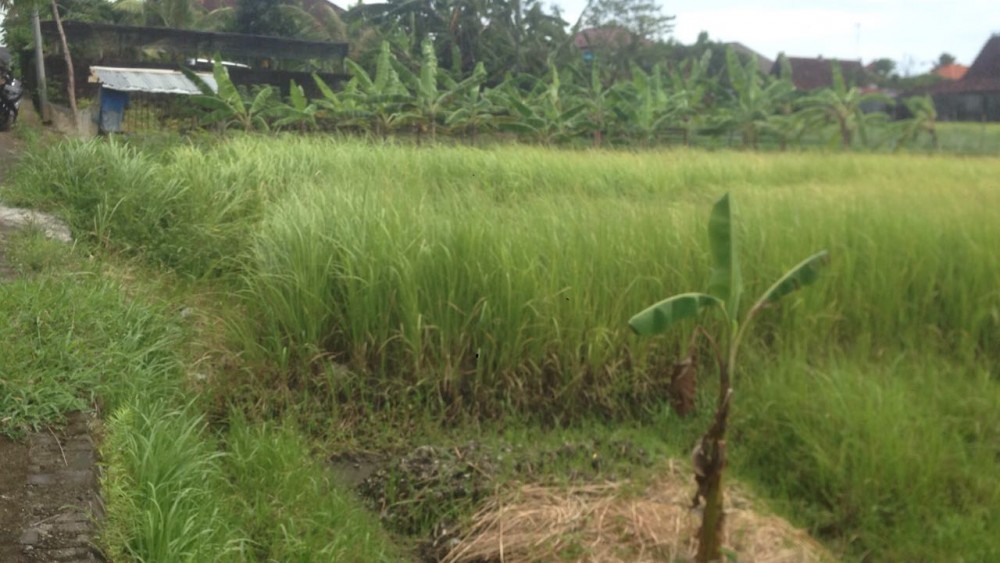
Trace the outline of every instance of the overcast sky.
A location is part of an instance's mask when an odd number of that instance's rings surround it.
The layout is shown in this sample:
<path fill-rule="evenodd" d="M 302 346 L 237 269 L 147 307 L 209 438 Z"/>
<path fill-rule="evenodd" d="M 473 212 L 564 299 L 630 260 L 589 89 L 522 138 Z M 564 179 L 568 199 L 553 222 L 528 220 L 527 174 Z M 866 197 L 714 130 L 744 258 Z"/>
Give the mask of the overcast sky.
<path fill-rule="evenodd" d="M 664 13 L 676 16 L 673 37 L 683 43 L 693 43 L 703 29 L 714 40 L 740 42 L 772 60 L 781 50 L 790 56 L 824 56 L 828 58 L 862 59 L 864 63 L 883 57 L 895 60 L 900 71 L 920 72 L 926 70 L 943 51 L 954 55 L 959 63 L 970 65 L 991 33 L 1000 33 L 1000 0 L 799 0 L 757 0 L 753 1 L 709 0 L 674 2 L 660 0 Z M 564 9 L 564 19 L 574 24 L 587 2 L 583 0 L 548 0 Z"/>

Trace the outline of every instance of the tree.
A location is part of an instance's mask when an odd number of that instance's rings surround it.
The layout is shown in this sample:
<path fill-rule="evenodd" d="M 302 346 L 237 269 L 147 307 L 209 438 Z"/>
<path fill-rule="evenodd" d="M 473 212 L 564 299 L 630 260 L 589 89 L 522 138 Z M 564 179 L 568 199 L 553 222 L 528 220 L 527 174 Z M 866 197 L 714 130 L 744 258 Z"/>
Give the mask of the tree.
<path fill-rule="evenodd" d="M 881 58 L 870 63 L 869 67 L 871 71 L 875 76 L 879 84 L 885 84 L 892 78 L 896 70 L 896 63 L 891 59 L 885 58 Z"/>
<path fill-rule="evenodd" d="M 956 58 L 952 55 L 944 51 L 939 57 L 934 67 L 935 69 L 950 65 L 955 64 Z"/>
<path fill-rule="evenodd" d="M 238 0 L 235 12 L 234 32 L 248 34 L 287 37 L 297 37 L 298 28 L 294 19 L 283 7 L 281 0 Z"/>
<path fill-rule="evenodd" d="M 585 9 L 583 22 L 592 29 L 583 31 L 582 36 L 587 44 L 586 49 L 592 53 L 595 60 L 611 69 L 613 79 L 617 79 L 634 64 L 649 70 L 655 61 L 662 58 L 657 53 L 666 35 L 672 30 L 674 17 L 663 14 L 658 3 L 651 0 L 591 0 Z"/>
<path fill-rule="evenodd" d="M 618 28 L 628 31 L 637 41 L 661 41 L 673 28 L 673 21 L 676 16 L 669 16 L 662 13 L 662 9 L 657 2 L 650 0 L 592 0 L 586 10 L 585 22 L 589 26 L 597 28 L 602 27 L 609 27 Z"/>
<path fill-rule="evenodd" d="M 566 40 L 565 23 L 556 12 L 546 12 L 541 0 L 389 0 L 383 3 L 359 4 L 348 12 L 347 23 L 355 28 L 364 27 L 373 28 L 382 38 L 391 42 L 397 55 L 403 63 L 416 67 L 422 58 L 421 43 L 424 38 L 432 37 L 440 68 L 450 69 L 456 79 L 472 72 L 478 62 L 482 62 L 487 73 L 487 82 L 495 85 L 502 81 L 504 74 L 525 72 L 538 76 L 546 74 L 548 58 Z M 364 66 L 371 66 L 376 58 L 375 42 L 371 42 L 373 48 L 362 56 Z"/>

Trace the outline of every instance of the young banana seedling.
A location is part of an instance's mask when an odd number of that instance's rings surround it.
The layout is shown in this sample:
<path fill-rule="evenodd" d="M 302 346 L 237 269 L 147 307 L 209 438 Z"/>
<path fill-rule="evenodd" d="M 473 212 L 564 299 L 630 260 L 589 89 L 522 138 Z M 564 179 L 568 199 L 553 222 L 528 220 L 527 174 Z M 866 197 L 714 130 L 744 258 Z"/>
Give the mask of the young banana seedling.
<path fill-rule="evenodd" d="M 666 299 L 642 311 L 630 319 L 629 324 L 638 335 L 655 335 L 663 332 L 681 320 L 695 316 L 703 308 L 714 307 L 720 310 L 727 321 L 722 333 L 715 339 L 701 327 L 696 328 L 692 343 L 699 333 L 705 336 L 714 351 L 719 370 L 720 384 L 714 422 L 695 448 L 692 457 L 698 488 L 693 500 L 694 507 L 705 503 L 699 535 L 697 561 L 702 562 L 722 560 L 721 543 L 724 521 L 722 485 L 722 473 L 726 464 L 726 431 L 732 394 L 731 379 L 735 373 L 740 345 L 750 324 L 763 309 L 788 294 L 816 280 L 820 270 L 828 261 L 828 252 L 823 250 L 806 259 L 791 269 L 761 295 L 740 320 L 740 303 L 742 283 L 730 197 L 727 193 L 714 205 L 709 222 L 709 237 L 713 266 L 707 293 L 683 293 Z M 694 345 L 687 361 L 694 362 Z"/>

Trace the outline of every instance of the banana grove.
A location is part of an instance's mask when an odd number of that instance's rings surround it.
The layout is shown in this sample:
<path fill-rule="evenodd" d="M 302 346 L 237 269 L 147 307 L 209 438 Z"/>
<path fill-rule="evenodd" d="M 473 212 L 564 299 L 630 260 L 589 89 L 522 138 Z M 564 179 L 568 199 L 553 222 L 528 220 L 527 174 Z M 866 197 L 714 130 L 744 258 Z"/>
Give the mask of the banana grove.
<path fill-rule="evenodd" d="M 201 125 L 224 129 L 332 132 L 378 138 L 411 137 L 419 143 L 445 136 L 473 143 L 485 135 L 545 145 L 650 147 L 671 144 L 742 147 L 747 149 L 822 146 L 862 149 L 901 148 L 926 135 L 936 144 L 936 111 L 928 97 L 903 100 L 913 117 L 895 122 L 883 111 L 869 111 L 871 107 L 891 108 L 895 101 L 881 94 L 864 92 L 846 83 L 837 66 L 832 64 L 833 86 L 804 94 L 795 90 L 786 64 L 778 76 L 760 74 L 754 60 L 741 61 L 731 49 L 726 52 L 724 71 L 714 74 L 709 71 L 710 52 L 667 69 L 658 64 L 646 70 L 633 64 L 626 80 L 609 81 L 599 65 L 572 65 L 560 68 L 550 61 L 546 75 L 508 75 L 498 84 L 486 85 L 487 73 L 480 63 L 465 77 L 439 67 L 432 41 L 424 40 L 417 69 L 402 63 L 384 41 L 371 72 L 352 60 L 345 61 L 351 79 L 338 91 L 314 75 L 321 98 L 308 100 L 300 85 L 292 83 L 285 100 L 273 86 L 260 86 L 248 91 L 235 86 L 217 59 L 214 72 L 219 89 L 215 92 L 189 72 L 188 76 L 202 87 L 202 94 L 195 97 Z"/>

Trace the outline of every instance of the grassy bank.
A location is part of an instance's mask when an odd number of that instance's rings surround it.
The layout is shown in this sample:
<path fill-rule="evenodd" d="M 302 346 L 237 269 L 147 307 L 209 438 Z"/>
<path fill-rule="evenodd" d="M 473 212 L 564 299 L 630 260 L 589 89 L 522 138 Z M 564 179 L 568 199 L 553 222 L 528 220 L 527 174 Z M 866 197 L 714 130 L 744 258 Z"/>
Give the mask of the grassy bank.
<path fill-rule="evenodd" d="M 787 514 L 850 555 L 892 560 L 995 557 L 1000 484 L 995 477 L 1000 427 L 994 412 L 1000 401 L 1000 306 L 997 209 L 996 159 L 900 155 L 557 151 L 520 147 L 423 149 L 315 139 L 244 137 L 207 147 L 176 147 L 152 154 L 103 143 L 62 145 L 36 161 L 64 160 L 67 169 L 23 166 L 11 198 L 63 211 L 80 235 L 101 247 L 143 257 L 188 277 L 207 278 L 236 294 L 234 305 L 219 313 L 233 362 L 212 376 L 221 400 L 238 400 L 257 413 L 291 409 L 320 435 L 335 436 L 359 421 L 401 424 L 492 419 L 524 422 L 641 421 L 679 451 L 688 450 L 702 422 L 679 422 L 664 412 L 665 373 L 683 345 L 684 334 L 643 342 L 627 332 L 627 317 L 666 295 L 700 287 L 707 278 L 706 211 L 721 192 L 731 191 L 738 205 L 749 294 L 816 248 L 829 248 L 833 261 L 818 285 L 763 316 L 737 384 L 733 445 L 735 470 L 770 496 Z M 105 173 L 87 176 L 96 161 Z"/>
<path fill-rule="evenodd" d="M 44 239 L 39 231 L 4 236 L 4 258 L 17 279 L 0 283 L 0 339 L 0 433 L 15 437 L 61 422 L 66 412 L 95 410 L 104 423 L 101 427 L 102 489 L 106 519 L 102 523 L 99 546 L 114 561 L 150 561 L 397 560 L 399 552 L 379 526 L 351 495 L 331 482 L 325 465 L 313 459 L 312 446 L 293 429 L 277 422 L 261 425 L 234 418 L 225 429 L 210 428 L 204 417 L 205 401 L 199 399 L 190 352 L 194 331 L 184 307 L 190 305 L 182 282 L 165 292 L 164 276 L 139 267 L 123 269 L 121 260 L 85 259 L 78 250 Z"/>

